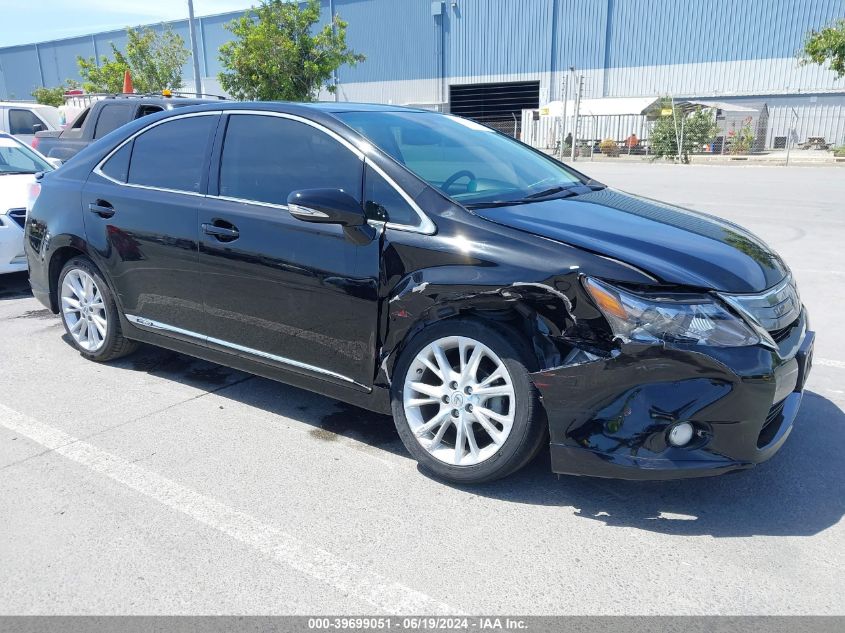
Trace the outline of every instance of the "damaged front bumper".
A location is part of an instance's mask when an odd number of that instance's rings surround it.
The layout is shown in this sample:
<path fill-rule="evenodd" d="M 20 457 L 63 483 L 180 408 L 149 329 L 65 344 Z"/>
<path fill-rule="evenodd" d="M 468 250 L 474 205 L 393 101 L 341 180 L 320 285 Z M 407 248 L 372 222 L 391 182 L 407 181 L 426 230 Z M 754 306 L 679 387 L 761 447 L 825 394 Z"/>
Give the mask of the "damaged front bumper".
<path fill-rule="evenodd" d="M 771 457 L 784 443 L 792 429 L 812 362 L 814 334 L 808 330 L 805 311 L 774 351 L 763 346 L 681 349 L 668 346 L 625 344 L 612 356 L 537 372 L 531 376 L 542 397 L 549 422 L 552 470 L 557 473 L 631 479 L 670 479 L 714 475 L 749 468 Z M 680 421 L 689 421 L 695 429 L 693 439 L 682 448 L 669 445 L 668 429 Z"/>

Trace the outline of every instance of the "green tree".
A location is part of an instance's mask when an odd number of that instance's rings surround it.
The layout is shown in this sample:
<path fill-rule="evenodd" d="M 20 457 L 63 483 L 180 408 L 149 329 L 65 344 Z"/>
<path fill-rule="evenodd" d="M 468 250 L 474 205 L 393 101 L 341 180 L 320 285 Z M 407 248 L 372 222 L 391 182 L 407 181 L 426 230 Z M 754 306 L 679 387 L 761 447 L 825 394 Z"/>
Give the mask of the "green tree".
<path fill-rule="evenodd" d="M 661 103 L 659 107 L 661 114 L 656 120 L 650 133 L 649 140 L 650 151 L 655 158 L 675 158 L 679 156 L 684 163 L 689 163 L 689 154 L 694 151 L 698 151 L 704 145 L 712 141 L 716 137 L 717 129 L 712 113 L 708 110 L 700 109 L 686 115 L 677 107 L 673 108 L 671 100 L 665 99 Z M 679 138 L 681 142 L 681 148 L 679 153 L 678 146 Z"/>
<path fill-rule="evenodd" d="M 150 28 L 140 29 L 127 28 L 127 44 L 123 53 L 112 43 L 113 60 L 102 55 L 99 66 L 93 57 L 86 59 L 78 56 L 77 63 L 83 80 L 82 85 L 87 92 L 103 92 L 118 93 L 122 91 L 125 70 L 130 70 L 133 86 L 139 93 L 158 92 L 166 89 L 178 90 L 182 84 L 181 69 L 191 55 L 182 38 L 168 27 L 160 35 Z"/>
<path fill-rule="evenodd" d="M 818 31 L 812 30 L 807 34 L 801 55 L 801 63 L 813 63 L 822 65 L 829 61 L 830 69 L 836 73 L 837 79 L 845 76 L 845 17 L 835 21 Z"/>
<path fill-rule="evenodd" d="M 68 80 L 65 85 L 52 88 L 46 87 L 39 87 L 33 90 L 31 94 L 39 104 L 49 105 L 58 107 L 64 104 L 64 95 L 65 91 L 79 87 L 76 81 Z"/>
<path fill-rule="evenodd" d="M 220 83 L 225 90 L 237 99 L 260 100 L 313 101 L 322 87 L 334 93 L 335 87 L 328 82 L 336 70 L 345 64 L 352 66 L 365 60 L 365 56 L 348 48 L 346 42 L 347 23 L 335 15 L 333 24 L 327 24 L 318 30 L 313 29 L 320 19 L 320 4 L 318 0 L 308 0 L 304 6 L 285 0 L 261 0 L 260 5 L 249 10 L 241 17 L 225 26 L 236 38 L 220 47 L 220 59 L 225 70 L 219 74 Z"/>

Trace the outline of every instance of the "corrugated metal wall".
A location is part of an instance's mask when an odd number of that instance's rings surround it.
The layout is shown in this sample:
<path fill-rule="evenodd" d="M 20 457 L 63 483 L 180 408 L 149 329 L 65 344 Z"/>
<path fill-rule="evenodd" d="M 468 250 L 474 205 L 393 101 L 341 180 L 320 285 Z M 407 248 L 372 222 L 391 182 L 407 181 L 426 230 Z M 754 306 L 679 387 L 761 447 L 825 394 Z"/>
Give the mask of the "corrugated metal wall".
<path fill-rule="evenodd" d="M 449 84 L 539 80 L 541 102 L 560 98 L 562 78 L 572 65 L 585 75 L 585 97 L 675 95 L 683 97 L 726 97 L 746 95 L 791 95 L 845 91 L 845 79 L 835 80 L 832 72 L 817 66 L 799 66 L 795 58 L 805 33 L 845 14 L 844 0 L 332 0 L 336 11 L 349 23 L 348 43 L 368 59 L 358 67 L 340 69 L 340 98 L 400 103 L 433 104 L 447 99 Z M 0 48 L 0 98 L 26 99 L 37 85 L 57 86 L 68 78 L 77 78 L 76 57 L 110 54 L 110 41 L 123 48 L 126 34 L 116 31 L 24 46 Z M 207 91 L 218 89 L 215 77 L 221 69 L 216 50 L 230 37 L 223 25 L 238 16 L 238 12 L 199 18 L 200 65 Z M 187 23 L 183 20 L 170 25 L 187 40 Z M 322 23 L 328 22 L 330 0 L 323 0 Z M 182 73 L 188 83 L 193 78 L 190 62 Z M 837 122 L 818 124 L 829 131 Z"/>

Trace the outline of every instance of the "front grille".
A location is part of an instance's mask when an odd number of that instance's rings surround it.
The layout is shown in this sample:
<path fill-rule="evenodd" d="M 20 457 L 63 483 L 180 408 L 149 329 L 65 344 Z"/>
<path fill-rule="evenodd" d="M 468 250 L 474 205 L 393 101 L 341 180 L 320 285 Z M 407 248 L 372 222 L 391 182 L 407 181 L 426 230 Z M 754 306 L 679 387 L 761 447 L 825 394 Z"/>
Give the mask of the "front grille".
<path fill-rule="evenodd" d="M 755 294 L 724 294 L 720 295 L 734 307 L 746 315 L 774 336 L 775 332 L 779 332 L 784 339 L 788 334 L 789 326 L 797 320 L 801 311 L 801 302 L 794 281 L 789 276 L 777 285 L 761 293 Z M 788 330 L 784 335 L 782 330 Z"/>
<path fill-rule="evenodd" d="M 793 329 L 797 323 L 797 321 L 791 323 L 786 327 L 771 331 L 769 333 L 774 342 L 779 344 L 784 340 L 789 337 Z"/>
<path fill-rule="evenodd" d="M 25 225 L 26 215 L 26 208 L 15 208 L 8 211 L 8 216 L 14 221 L 23 229 Z"/>
<path fill-rule="evenodd" d="M 782 420 L 782 416 L 785 400 L 783 400 L 773 405 L 768 414 L 757 440 L 757 447 L 762 448 L 768 444 L 773 440 L 779 429 Z"/>

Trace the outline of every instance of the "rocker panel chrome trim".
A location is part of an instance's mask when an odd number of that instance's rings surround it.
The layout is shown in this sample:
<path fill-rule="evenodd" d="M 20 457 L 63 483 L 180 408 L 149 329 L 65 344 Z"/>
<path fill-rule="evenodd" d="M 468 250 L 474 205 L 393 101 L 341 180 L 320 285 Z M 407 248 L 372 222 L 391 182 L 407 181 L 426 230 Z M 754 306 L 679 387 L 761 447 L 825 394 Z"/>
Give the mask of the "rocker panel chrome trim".
<path fill-rule="evenodd" d="M 254 356 L 272 361 L 279 364 L 294 367 L 330 377 L 371 392 L 372 389 L 348 377 L 329 370 L 298 361 L 257 350 L 181 328 L 135 315 L 126 314 L 125 316 L 131 323 L 150 329 L 176 333 Z"/>

